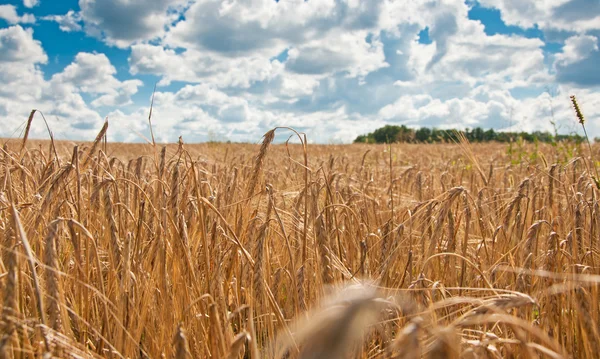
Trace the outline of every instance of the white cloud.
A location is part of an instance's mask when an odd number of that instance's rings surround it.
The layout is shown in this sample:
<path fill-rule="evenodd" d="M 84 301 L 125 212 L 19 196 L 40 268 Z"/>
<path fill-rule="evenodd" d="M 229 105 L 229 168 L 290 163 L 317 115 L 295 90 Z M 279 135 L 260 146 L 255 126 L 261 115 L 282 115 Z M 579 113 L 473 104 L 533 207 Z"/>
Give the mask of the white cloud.
<path fill-rule="evenodd" d="M 84 29 L 88 34 L 102 39 L 109 44 L 124 48 L 132 44 L 160 37 L 164 32 L 165 28 L 177 19 L 182 8 L 188 0 L 130 0 L 126 1 L 118 0 L 80 0 L 79 5 L 81 9 L 80 15 L 84 23 Z"/>
<path fill-rule="evenodd" d="M 360 122 L 361 116 L 349 114 L 343 106 L 335 109 L 319 111 L 303 114 L 296 114 L 284 111 L 261 109 L 244 99 L 236 96 L 230 96 L 211 86 L 203 84 L 199 85 L 188 85 L 176 92 L 156 92 L 153 110 L 153 129 L 158 142 L 174 141 L 181 134 L 187 142 L 214 140 L 249 141 L 258 141 L 265 132 L 276 126 L 289 126 L 308 132 L 310 142 L 326 142 L 347 140 L 348 133 L 352 138 L 368 128 L 368 123 Z M 131 114 L 117 113 L 108 114 L 115 126 L 120 128 L 118 140 L 139 140 L 140 136 L 132 132 L 132 130 L 147 134 L 147 109 L 140 109 Z"/>
<path fill-rule="evenodd" d="M 4 19 L 6 21 L 10 24 L 27 23 L 35 23 L 35 16 L 31 14 L 25 14 L 22 16 L 18 16 L 15 5 L 0 5 L 0 19 Z"/>
<path fill-rule="evenodd" d="M 326 48 L 337 46 L 330 52 L 336 54 L 340 46 L 349 45 L 363 53 L 368 44 L 364 43 L 365 31 L 376 29 L 381 9 L 381 2 L 362 1 L 338 1 L 330 0 L 315 2 L 301 2 L 261 0 L 233 2 L 209 1 L 194 2 L 185 13 L 185 20 L 178 22 L 168 33 L 165 38 L 165 44 L 174 47 L 182 47 L 231 57 L 260 56 L 268 58 L 276 56 L 287 48 L 307 46 L 306 51 L 325 54 Z M 351 37 L 355 33 L 362 36 L 361 42 Z M 340 39 L 342 44 L 334 43 Z M 337 34 L 329 34 L 333 30 Z"/>
<path fill-rule="evenodd" d="M 544 56 L 540 47 L 544 44 L 539 39 L 527 39 L 502 35 L 486 36 L 478 34 L 453 38 L 445 56 L 429 75 L 432 80 L 440 81 L 442 79 L 467 82 L 473 85 L 483 82 L 499 82 L 509 86 L 534 84 L 539 81 L 550 80 L 544 60 Z"/>
<path fill-rule="evenodd" d="M 33 29 L 24 29 L 17 25 L 4 29 L 0 29 L 0 82 L 4 84 L 0 88 L 0 121 L 3 125 L 0 129 L 0 136 L 5 137 L 15 136 L 22 127 L 31 109 L 35 107 L 44 113 L 54 133 L 63 138 L 67 138 L 74 133 L 73 127 L 83 123 L 94 124 L 102 120 L 97 113 L 89 109 L 79 94 L 67 91 L 59 91 L 45 80 L 39 65 L 47 62 L 48 58 L 39 41 L 33 40 Z M 35 137 L 47 137 L 45 126 L 37 119 L 33 125 L 31 135 Z M 92 132 L 81 129 L 77 133 L 81 135 L 88 135 L 93 136 Z"/>
<path fill-rule="evenodd" d="M 434 42 L 429 45 L 420 44 L 415 41 L 411 45 L 409 63 L 422 82 L 458 81 L 474 86 L 483 83 L 497 83 L 506 88 L 533 85 L 553 81 L 549 74 L 542 48 L 544 43 L 536 38 L 527 38 L 515 35 L 502 35 L 498 34 L 489 36 L 484 32 L 484 26 L 478 21 L 467 19 L 468 6 L 464 3 L 460 5 L 449 7 L 439 16 L 433 16 L 433 25 L 429 35 Z"/>
<path fill-rule="evenodd" d="M 138 92 L 138 88 L 144 84 L 139 80 L 128 80 L 121 83 L 116 87 L 112 89 L 107 93 L 99 97 L 91 102 L 91 105 L 95 107 L 103 106 L 112 107 L 117 107 L 132 104 L 131 96 Z"/>
<path fill-rule="evenodd" d="M 77 31 L 81 31 L 82 27 L 81 23 L 82 21 L 80 13 L 76 12 L 70 9 L 65 15 L 54 15 L 44 16 L 42 19 L 44 20 L 57 22 L 61 31 L 70 32 Z"/>
<path fill-rule="evenodd" d="M 149 73 L 162 77 L 161 84 L 167 84 L 173 81 L 207 82 L 221 88 L 232 87 L 249 89 L 256 85 L 262 87 L 261 93 L 288 98 L 296 94 L 309 95 L 322 77 L 342 71 L 345 76 L 363 78 L 370 73 L 389 66 L 383 52 L 383 44 L 379 38 L 379 19 L 383 12 L 383 5 L 392 3 L 362 1 L 278 2 L 267 0 L 233 2 L 207 1 L 193 3 L 185 13 L 185 18 L 168 31 L 161 46 L 145 44 L 134 45 L 129 60 L 132 74 Z M 284 52 L 288 52 L 283 59 L 273 60 Z M 177 52 L 173 48 L 184 49 Z"/>
<path fill-rule="evenodd" d="M 15 117 L 10 115 L 23 110 L 23 104 L 36 102 L 41 97 L 44 85 L 43 73 L 39 69 L 38 64 L 45 64 L 48 59 L 39 41 L 33 40 L 33 31 L 29 29 L 23 29 L 19 24 L 5 29 L 0 29 L 0 81 L 3 85 L 0 88 L 0 118 L 3 118 L 4 130 L 12 129 L 15 122 Z"/>
<path fill-rule="evenodd" d="M 292 101 L 299 98 L 313 94 L 314 90 L 320 85 L 319 77 L 308 75 L 289 73 L 285 73 L 278 77 L 272 82 L 271 89 L 271 93 L 275 95 L 279 99 L 285 100 L 288 99 Z"/>
<path fill-rule="evenodd" d="M 38 5 L 39 5 L 39 0 L 23 0 L 23 2 L 24 6 L 28 8 L 32 8 Z"/>
<path fill-rule="evenodd" d="M 47 61 L 47 57 L 42 48 L 40 42 L 33 39 L 33 29 L 23 29 L 21 26 L 17 25 L 8 28 L 0 29 L 0 62 L 16 62 L 32 64 L 35 63 L 44 63 Z"/>
<path fill-rule="evenodd" d="M 69 83 L 80 88 L 83 92 L 94 93 L 105 93 L 110 89 L 114 88 L 119 82 L 114 76 L 116 70 L 112 65 L 106 55 L 101 53 L 78 53 L 75 58 L 75 61 L 69 65 L 60 73 L 53 76 L 52 81 L 63 83 Z"/>
<path fill-rule="evenodd" d="M 52 84 L 59 87 L 62 86 L 72 87 L 75 91 L 79 91 L 95 95 L 103 95 L 90 103 L 94 106 L 120 106 L 132 103 L 130 97 L 137 92 L 138 88 L 144 84 L 139 80 L 129 80 L 122 82 L 115 78 L 116 70 L 107 57 L 103 54 L 82 53 L 77 54 L 74 62 L 69 65 L 61 72 L 53 76 L 51 80 Z"/>
<path fill-rule="evenodd" d="M 330 26 L 326 22 L 332 15 L 336 5 L 332 0 L 321 1 L 315 4 L 291 2 L 278 2 L 267 0 L 239 1 L 224 2 L 213 0 L 193 3 L 185 14 L 185 20 L 177 23 L 167 36 L 166 43 L 170 45 L 216 52 L 232 56 L 242 56 L 249 53 L 262 53 L 268 56 L 274 56 L 285 48 L 283 42 L 289 42 L 296 43 L 317 35 L 323 35 L 317 27 L 321 28 L 326 31 Z M 324 23 L 318 25 L 319 20 Z"/>
<path fill-rule="evenodd" d="M 403 96 L 393 103 L 382 108 L 379 113 L 382 118 L 393 123 L 403 123 L 414 127 L 423 126 L 432 126 L 443 129 L 460 128 L 480 126 L 487 128 L 491 127 L 500 128 L 507 127 L 509 123 L 510 109 L 507 104 L 492 100 L 488 101 L 478 101 L 472 98 L 454 98 L 446 100 L 441 100 L 425 94 Z"/>
<path fill-rule="evenodd" d="M 267 58 L 256 56 L 251 56 L 233 59 L 216 54 L 205 53 L 195 50 L 186 50 L 178 55 L 174 50 L 147 44 L 132 45 L 129 59 L 130 71 L 134 75 L 139 73 L 152 74 L 162 77 L 161 84 L 167 84 L 173 81 L 198 82 L 207 81 L 222 87 L 236 87 L 249 88 L 254 82 L 268 80 L 281 70 L 281 66 L 272 62 Z"/>
<path fill-rule="evenodd" d="M 389 66 L 385 61 L 382 43 L 376 36 L 372 36 L 369 43 L 365 40 L 370 33 L 363 31 L 347 32 L 343 31 L 330 31 L 326 37 L 309 41 L 289 51 L 289 58 L 286 64 L 286 68 L 293 72 L 304 74 L 328 74 L 343 70 L 351 77 L 363 77 L 376 70 Z"/>
<path fill-rule="evenodd" d="M 39 69 L 37 65 L 47 63 L 47 57 L 39 42 L 33 39 L 33 31 L 29 29 L 24 30 L 21 26 L 17 25 L 4 29 L 0 29 L 0 81 L 3 85 L 0 88 L 0 98 L 4 104 L 5 108 L 13 108 L 18 105 L 17 102 L 26 101 L 33 101 L 41 96 L 41 88 L 44 82 L 42 73 Z"/>
<path fill-rule="evenodd" d="M 513 25 L 525 28 L 531 28 L 537 25 L 542 29 L 547 30 L 584 31 L 600 29 L 600 2 L 593 0 L 546 0 L 542 1 L 532 0 L 478 0 L 484 6 L 498 8 L 501 12 L 502 20 L 508 25 Z"/>
<path fill-rule="evenodd" d="M 117 107 L 131 103 L 131 97 L 142 84 L 139 80 L 129 80 L 121 82 L 114 77 L 116 71 L 106 56 L 102 54 L 79 53 L 73 62 L 62 71 L 54 75 L 49 82 L 45 80 L 39 65 L 47 63 L 48 59 L 39 41 L 33 40 L 33 29 L 23 29 L 20 25 L 0 30 L 0 81 L 3 85 L 0 89 L 0 121 L 3 125 L 0 129 L 0 137 L 8 137 L 16 135 L 33 107 L 42 111 L 52 130 L 60 139 L 91 138 L 101 125 L 103 120 L 97 111 L 91 109 L 81 95 L 85 92 L 93 98 L 92 105 Z M 47 137 L 45 126 L 36 120 L 32 129 L 32 137 Z"/>
<path fill-rule="evenodd" d="M 257 117 L 255 109 L 250 110 L 247 102 L 241 98 L 231 97 L 211 86 L 205 85 L 188 85 L 176 92 L 155 92 L 152 118 L 153 130 L 158 142 L 167 142 L 176 140 L 178 136 L 183 135 L 185 141 L 205 141 L 211 139 L 225 140 L 234 138 L 228 136 L 229 128 L 242 128 L 247 131 L 254 127 Z M 132 133 L 127 127 L 144 134 L 148 135 L 147 120 L 148 112 L 147 108 L 140 108 L 134 112 L 128 114 L 112 112 L 109 116 L 117 129 L 115 133 L 120 136 L 120 140 L 140 140 L 138 135 L 131 134 L 126 138 L 121 138 L 127 133 Z"/>
<path fill-rule="evenodd" d="M 597 66 L 600 61 L 600 53 L 598 45 L 598 38 L 590 35 L 576 35 L 567 39 L 563 48 L 563 52 L 556 55 L 554 65 L 557 81 L 561 83 L 567 83 L 583 87 L 592 87 L 600 85 L 600 74 L 597 70 Z"/>
<path fill-rule="evenodd" d="M 598 38 L 590 35 L 576 35 L 568 38 L 565 42 L 562 53 L 557 54 L 555 65 L 560 66 L 566 66 L 579 61 L 589 56 L 593 52 L 598 50 Z"/>

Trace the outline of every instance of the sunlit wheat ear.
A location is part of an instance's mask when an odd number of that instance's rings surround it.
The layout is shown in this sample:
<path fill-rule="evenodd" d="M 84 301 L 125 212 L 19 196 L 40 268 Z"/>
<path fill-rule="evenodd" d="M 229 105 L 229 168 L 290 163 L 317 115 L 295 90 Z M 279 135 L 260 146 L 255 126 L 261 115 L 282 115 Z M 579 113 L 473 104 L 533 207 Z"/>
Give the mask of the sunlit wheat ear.
<path fill-rule="evenodd" d="M 17 299 L 18 291 L 17 282 L 17 259 L 16 248 L 12 245 L 14 242 L 14 232 L 8 231 L 7 236 L 10 240 L 5 243 L 9 245 L 6 251 L 6 264 L 7 270 L 6 279 L 6 283 L 3 289 L 4 291 L 2 314 L 0 325 L 0 356 L 2 358 L 9 358 L 10 343 L 14 332 L 18 314 Z"/>
<path fill-rule="evenodd" d="M 302 311 L 306 311 L 307 307 L 306 306 L 306 293 L 304 288 L 305 276 L 305 267 L 301 266 L 297 272 L 296 277 L 297 275 L 297 289 L 296 287 L 298 297 L 299 305 L 299 309 Z"/>
<path fill-rule="evenodd" d="M 282 278 L 282 268 L 278 268 L 274 274 L 273 276 L 272 285 L 272 292 L 275 300 L 277 301 L 278 299 L 278 295 L 281 284 Z"/>
<path fill-rule="evenodd" d="M 307 318 L 298 322 L 295 327 L 294 337 L 300 348 L 299 358 L 308 359 L 315 358 L 352 358 L 370 327 L 378 321 L 381 310 L 392 304 L 379 298 L 373 288 L 363 285 L 348 286 L 331 298 L 324 299 L 322 307 L 309 314 Z M 286 337 L 279 343 L 276 357 L 281 358 L 291 349 Z"/>
<path fill-rule="evenodd" d="M 83 163 L 83 167 L 85 167 L 89 162 L 94 155 L 94 153 L 98 145 L 107 132 L 108 126 L 108 120 L 106 120 L 103 126 L 94 141 L 91 147 L 88 152 L 86 158 Z"/>
<path fill-rule="evenodd" d="M 209 304 L 210 328 L 212 332 L 210 335 L 215 338 L 215 342 L 216 348 L 212 349 L 217 357 L 222 357 L 226 355 L 228 343 L 226 341 L 217 306 L 217 304 L 213 302 L 214 303 Z"/>
<path fill-rule="evenodd" d="M 255 158 L 254 165 L 251 177 L 248 183 L 246 194 L 247 198 L 250 198 L 253 194 L 259 179 L 260 174 L 268 149 L 274 138 L 275 134 L 275 128 L 265 133 L 258 155 Z"/>
<path fill-rule="evenodd" d="M 35 109 L 33 109 L 30 113 L 29 117 L 28 118 L 27 123 L 24 134 L 20 150 L 19 152 L 21 153 L 25 147 L 26 145 L 30 130 L 32 122 L 34 115 L 37 110 Z"/>
<path fill-rule="evenodd" d="M 240 354 L 242 354 L 245 345 L 250 339 L 250 335 L 245 331 L 243 331 L 235 336 L 232 342 L 229 350 L 229 354 L 228 358 L 230 359 L 234 359 L 238 358 Z"/>
<path fill-rule="evenodd" d="M 189 347 L 187 336 L 182 324 L 179 324 L 175 335 L 173 343 L 175 351 L 175 359 L 185 359 L 192 358 Z"/>
<path fill-rule="evenodd" d="M 50 351 L 50 344 L 46 329 L 46 321 L 44 301 L 40 284 L 36 268 L 36 259 L 34 258 L 34 254 L 24 229 L 17 210 L 14 204 L 11 203 L 11 210 L 14 232 L 18 234 L 24 249 L 31 274 L 31 277 L 33 281 L 35 297 L 36 297 L 37 314 L 42 326 L 42 334 L 44 341 L 45 350 Z"/>
<path fill-rule="evenodd" d="M 60 192 L 60 188 L 64 185 L 66 185 L 67 179 L 69 175 L 73 168 L 73 166 L 69 165 L 65 165 L 55 174 L 50 186 L 42 202 L 40 212 L 37 219 L 37 223 L 35 227 L 40 224 L 43 219 L 43 216 L 48 210 L 51 206 L 51 204 L 55 202 L 57 197 Z"/>
<path fill-rule="evenodd" d="M 121 277 L 121 281 L 122 291 L 126 293 L 130 291 L 131 267 L 131 260 L 132 244 L 133 238 L 131 233 L 127 233 L 124 243 L 123 260 L 123 265 Z"/>
<path fill-rule="evenodd" d="M 453 328 L 445 327 L 434 332 L 434 341 L 427 349 L 427 353 L 426 358 L 433 359 L 458 359 L 460 356 L 460 338 L 458 338 Z"/>
<path fill-rule="evenodd" d="M 160 161 L 158 171 L 159 180 L 163 178 L 166 164 L 166 146 L 163 146 L 161 150 L 160 157 Z"/>
<path fill-rule="evenodd" d="M 580 124 L 584 125 L 583 124 L 585 123 L 585 119 L 581 110 L 578 103 L 575 95 L 571 95 L 570 98 L 572 104 L 578 120 Z"/>
<path fill-rule="evenodd" d="M 109 226 L 110 243 L 112 252 L 113 260 L 114 260 L 113 264 L 115 268 L 119 268 L 121 264 L 122 259 L 121 246 L 120 241 L 118 237 L 118 232 L 117 223 L 115 219 L 112 199 L 111 198 L 111 189 L 112 183 L 108 183 L 108 184 L 104 186 L 104 205 L 105 215 L 108 222 Z"/>
<path fill-rule="evenodd" d="M 457 326 L 468 325 L 477 320 L 477 316 L 493 313 L 507 311 L 514 308 L 518 308 L 523 306 L 536 304 L 536 301 L 528 295 L 516 292 L 513 294 L 499 295 L 481 302 L 481 305 L 467 313 L 457 321 Z"/>
<path fill-rule="evenodd" d="M 331 264 L 331 257 L 329 245 L 329 239 L 327 235 L 324 219 L 322 214 L 317 217 L 316 230 L 317 241 L 321 263 L 321 272 L 323 284 L 327 285 L 333 282 L 333 276 Z"/>
<path fill-rule="evenodd" d="M 584 244 L 583 241 L 583 215 L 582 210 L 586 205 L 581 202 L 576 205 L 575 211 L 575 222 L 574 220 L 575 228 L 575 242 L 576 246 L 573 255 L 578 259 L 582 257 Z"/>
<path fill-rule="evenodd" d="M 388 257 L 389 257 L 389 253 L 388 253 L 390 245 L 391 240 L 393 236 L 391 227 L 393 224 L 391 220 L 388 220 L 383 227 L 381 238 L 381 252 L 379 260 L 380 269 L 383 269 L 383 265 Z"/>
<path fill-rule="evenodd" d="M 420 201 L 424 200 L 423 199 L 422 191 L 423 183 L 423 173 L 420 171 L 419 171 L 416 176 L 417 197 L 417 199 Z"/>
<path fill-rule="evenodd" d="M 267 237 L 268 229 L 268 222 L 264 222 L 259 229 L 259 233 L 255 251 L 256 257 L 254 266 L 253 287 L 254 298 L 257 305 L 261 304 L 263 300 L 264 290 L 264 275 L 263 268 L 264 264 L 265 238 Z"/>
<path fill-rule="evenodd" d="M 44 261 L 46 266 L 46 290 L 50 298 L 48 306 L 49 316 L 49 324 L 51 328 L 57 331 L 61 331 L 62 321 L 60 307 L 60 299 L 58 277 L 57 275 L 58 267 L 56 248 L 55 242 L 57 233 L 58 221 L 53 221 L 48 227 L 48 233 L 44 240 L 46 244 L 45 249 Z"/>
<path fill-rule="evenodd" d="M 554 200 L 555 192 L 554 194 L 554 189 L 556 180 L 555 177 L 557 174 L 558 164 L 553 164 L 555 165 L 552 165 L 549 172 L 548 181 L 548 197 L 547 201 L 549 209 L 552 211 Z"/>
<path fill-rule="evenodd" d="M 174 165 L 172 169 L 171 188 L 171 192 L 169 200 L 170 207 L 171 207 L 174 215 L 176 216 L 179 209 L 180 193 L 179 184 L 180 186 L 179 170 L 180 172 L 180 164 L 178 160 Z"/>
<path fill-rule="evenodd" d="M 423 321 L 421 317 L 415 317 L 404 327 L 388 347 L 387 349 L 389 358 L 398 359 L 416 359 L 421 357 L 421 349 L 419 339 L 419 334 L 422 321 Z"/>
<path fill-rule="evenodd" d="M 598 326 L 594 320 L 590 310 L 592 301 L 590 300 L 589 296 L 583 288 L 575 288 L 576 307 L 580 318 L 580 324 L 587 337 L 587 340 L 591 348 L 591 353 L 597 354 L 600 349 L 600 342 L 599 344 L 600 336 Z"/>

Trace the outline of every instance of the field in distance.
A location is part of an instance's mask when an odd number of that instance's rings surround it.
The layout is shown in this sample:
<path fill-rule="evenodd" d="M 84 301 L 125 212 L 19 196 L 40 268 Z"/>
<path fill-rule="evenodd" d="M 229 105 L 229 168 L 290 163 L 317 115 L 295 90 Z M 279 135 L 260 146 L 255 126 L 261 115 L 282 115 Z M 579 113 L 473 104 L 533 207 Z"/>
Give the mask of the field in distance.
<path fill-rule="evenodd" d="M 10 139 L 0 154 L 0 289 L 1 295 L 0 357 L 31 357 L 46 353 L 58 357 L 289 358 L 404 358 L 594 357 L 600 350 L 598 277 L 600 220 L 599 191 L 593 179 L 600 148 L 564 142 L 556 144 L 468 144 L 327 145 L 273 144 L 271 131 L 258 144 L 125 144 L 94 142 L 76 143 Z"/>

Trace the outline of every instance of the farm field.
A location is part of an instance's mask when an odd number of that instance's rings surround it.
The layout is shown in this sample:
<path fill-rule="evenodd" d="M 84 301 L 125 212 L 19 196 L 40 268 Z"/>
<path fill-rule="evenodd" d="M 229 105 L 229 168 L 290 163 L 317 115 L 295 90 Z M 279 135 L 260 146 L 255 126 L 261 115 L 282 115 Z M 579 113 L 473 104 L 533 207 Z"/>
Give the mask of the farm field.
<path fill-rule="evenodd" d="M 79 143 L 10 139 L 0 155 L 0 291 L 1 295 L 0 350 L 1 358 L 68 357 L 152 358 L 484 358 L 592 358 L 600 352 L 598 275 L 600 222 L 599 191 L 592 177 L 595 159 L 600 159 L 600 148 L 570 143 L 549 144 L 479 144 L 311 145 L 271 143 L 273 131 L 256 144 L 124 144 L 96 142 Z"/>

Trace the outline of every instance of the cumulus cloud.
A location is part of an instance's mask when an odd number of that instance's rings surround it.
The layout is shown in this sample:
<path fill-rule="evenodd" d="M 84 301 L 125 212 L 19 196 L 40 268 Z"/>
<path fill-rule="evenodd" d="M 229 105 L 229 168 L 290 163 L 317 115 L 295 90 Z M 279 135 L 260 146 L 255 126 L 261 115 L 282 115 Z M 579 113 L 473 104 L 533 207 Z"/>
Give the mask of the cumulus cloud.
<path fill-rule="evenodd" d="M 38 5 L 39 5 L 39 0 L 23 0 L 23 5 L 28 8 L 32 8 Z"/>
<path fill-rule="evenodd" d="M 47 63 L 48 58 L 39 41 L 33 39 L 33 29 L 25 29 L 17 25 L 4 29 L 0 29 L 0 82 L 4 83 L 0 88 L 0 120 L 3 125 L 0 129 L 0 136 L 7 137 L 17 135 L 27 118 L 28 114 L 34 106 L 45 113 L 53 131 L 57 134 L 71 133 L 72 126 L 81 121 L 100 121 L 100 117 L 95 111 L 91 111 L 80 95 L 67 91 L 54 91 L 50 83 L 45 80 L 39 65 Z M 45 127 L 36 125 L 32 129 L 32 136 L 40 137 L 45 135 Z M 56 120 L 57 116 L 65 119 L 65 121 Z"/>
<path fill-rule="evenodd" d="M 138 88 L 144 84 L 140 81 L 135 79 L 122 82 L 115 78 L 116 70 L 105 54 L 85 53 L 81 52 L 76 55 L 75 60 L 62 71 L 52 77 L 51 82 L 54 86 L 60 87 L 65 86 L 78 91 L 101 96 L 91 102 L 92 106 L 123 106 L 131 103 L 130 97 L 138 91 Z"/>
<path fill-rule="evenodd" d="M 47 57 L 39 41 L 33 39 L 33 29 L 25 29 L 18 25 L 3 29 L 0 29 L 0 62 L 4 63 L 9 62 L 17 62 L 25 64 L 44 63 L 47 61 Z"/>
<path fill-rule="evenodd" d="M 31 14 L 25 14 L 20 17 L 17 13 L 15 5 L 0 5 L 0 19 L 4 20 L 10 24 L 15 24 L 22 23 L 26 24 L 35 22 L 35 16 Z"/>
<path fill-rule="evenodd" d="M 375 36 L 370 37 L 370 41 L 366 41 L 368 33 L 361 31 L 337 33 L 331 30 L 327 37 L 305 43 L 289 51 L 289 56 L 286 66 L 290 71 L 302 74 L 330 74 L 339 71 L 345 71 L 349 77 L 363 77 L 381 68 L 389 66 L 385 61 L 382 42 Z"/>
<path fill-rule="evenodd" d="M 383 2 L 357 1 L 343 1 L 297 2 L 262 0 L 231 2 L 209 0 L 193 3 L 185 13 L 185 20 L 178 22 L 166 35 L 164 44 L 174 47 L 181 47 L 220 54 L 229 57 L 255 56 L 274 57 L 287 48 L 305 46 L 306 51 L 325 53 L 326 49 L 335 45 L 330 54 L 336 54 L 340 46 L 349 45 L 359 51 L 361 46 L 366 47 L 370 45 L 352 38 L 352 34 L 360 35 L 364 40 L 367 31 L 376 29 Z M 334 40 L 342 40 L 345 44 L 333 44 Z"/>
<path fill-rule="evenodd" d="M 44 75 L 39 66 L 47 62 L 48 58 L 40 42 L 34 39 L 33 29 L 23 29 L 19 24 L 5 29 L 0 29 L 0 82 L 4 84 L 0 88 L 0 122 L 4 123 L 0 130 L 0 137 L 9 137 L 14 135 L 22 126 L 32 108 L 40 109 L 45 115 L 54 133 L 59 137 L 66 138 L 80 137 L 85 138 L 91 137 L 101 124 L 103 120 L 97 110 L 91 108 L 81 95 L 84 93 L 92 98 L 91 105 L 96 107 L 107 106 L 113 108 L 131 103 L 131 98 L 142 84 L 139 80 L 120 81 L 115 78 L 116 70 L 104 54 L 78 53 L 71 64 L 48 80 L 44 80 Z M 35 136 L 45 136 L 45 126 L 34 126 L 31 133 Z"/>
<path fill-rule="evenodd" d="M 363 78 L 373 72 L 389 66 L 380 37 L 382 15 L 390 9 L 384 10 L 384 6 L 391 6 L 392 2 L 351 1 L 295 2 L 279 2 L 259 0 L 247 2 L 233 2 L 205 1 L 193 3 L 185 13 L 184 18 L 169 30 L 161 45 L 140 44 L 132 46 L 132 52 L 129 60 L 132 74 L 148 73 L 163 77 L 160 84 L 167 84 L 173 81 L 201 82 L 206 80 L 219 87 L 249 88 L 255 86 L 273 94 L 277 87 L 289 94 L 301 93 L 308 95 L 322 77 L 341 72 L 346 76 Z M 265 83 L 269 84 L 269 89 L 265 90 Z"/>
<path fill-rule="evenodd" d="M 598 38 L 590 35 L 578 35 L 568 38 L 565 42 L 562 53 L 557 54 L 555 64 L 558 66 L 567 66 L 588 57 L 591 53 L 598 50 Z"/>
<path fill-rule="evenodd" d="M 472 33 L 471 35 L 453 39 L 445 58 L 439 64 L 430 75 L 432 79 L 443 79 L 467 82 L 475 86 L 478 82 L 499 82 L 507 86 L 522 85 L 528 85 L 550 80 L 544 60 L 544 56 L 541 47 L 543 43 L 537 39 L 518 38 L 502 35 L 484 36 L 480 33 Z"/>
<path fill-rule="evenodd" d="M 430 60 L 427 65 L 427 69 L 431 69 L 436 64 L 445 56 L 448 51 L 449 41 L 458 31 L 457 17 L 455 13 L 448 11 L 444 11 L 437 15 L 429 31 L 429 35 L 436 45 L 434 56 Z"/>
<path fill-rule="evenodd" d="M 241 135 L 232 133 L 238 129 L 247 134 L 261 135 L 257 122 L 265 118 L 263 112 L 249 106 L 248 102 L 241 98 L 229 96 L 213 86 L 202 84 L 200 85 L 188 85 L 176 92 L 162 91 L 155 92 L 152 118 L 153 127 L 157 142 L 167 142 L 176 140 L 178 136 L 183 135 L 185 140 L 191 142 L 213 140 L 242 140 Z M 125 123 L 141 133 L 147 133 L 147 109 L 140 108 L 132 113 L 112 112 L 108 116 L 117 122 L 115 126 L 123 128 Z M 131 135 L 120 140 L 135 140 L 136 135 Z M 128 131 L 117 131 L 118 136 L 123 137 Z"/>
<path fill-rule="evenodd" d="M 283 42 L 299 43 L 308 38 L 324 35 L 319 30 L 327 31 L 331 26 L 325 23 L 333 16 L 336 6 L 335 2 L 330 0 L 319 2 L 314 4 L 290 2 L 276 2 L 268 0 L 260 0 L 237 2 L 224 2 L 211 0 L 193 3 L 185 14 L 185 20 L 176 24 L 167 36 L 166 43 L 175 46 L 207 50 L 222 53 L 231 56 L 242 56 L 249 53 L 263 51 L 273 55 L 282 50 Z M 301 31 L 307 29 L 311 31 Z"/>
<path fill-rule="evenodd" d="M 114 0 L 79 0 L 81 18 L 84 23 L 84 28 L 87 33 L 105 40 L 109 44 L 124 48 L 132 44 L 159 37 L 164 33 L 165 28 L 177 19 L 182 6 L 186 4 L 188 0 L 132 0 L 128 1 Z"/>
<path fill-rule="evenodd" d="M 267 80 L 282 70 L 280 66 L 268 58 L 257 56 L 251 56 L 233 59 L 216 54 L 208 54 L 195 50 L 186 50 L 179 54 L 173 50 L 159 46 L 146 44 L 132 45 L 129 59 L 130 71 L 134 75 L 139 73 L 146 74 L 151 74 L 162 77 L 161 85 L 165 85 L 173 81 L 197 82 L 208 81 L 220 87 L 234 87 L 249 88 L 254 82 Z"/>
<path fill-rule="evenodd" d="M 57 22 L 61 31 L 69 32 L 78 31 L 82 31 L 82 24 L 81 26 L 82 19 L 80 13 L 76 12 L 70 9 L 65 15 L 52 15 L 44 16 L 41 20 L 53 21 Z"/>
<path fill-rule="evenodd" d="M 472 127 L 477 126 L 501 128 L 509 126 L 509 109 L 505 103 L 492 100 L 488 101 L 478 101 L 472 98 L 453 98 L 444 101 L 426 94 L 403 96 L 393 103 L 382 108 L 379 113 L 382 118 L 391 122 L 400 123 L 416 126 L 432 126 L 444 129 Z"/>
<path fill-rule="evenodd" d="M 600 54 L 598 44 L 598 38 L 590 35 L 576 35 L 567 39 L 563 48 L 563 52 L 556 55 L 554 66 L 557 73 L 557 80 L 562 83 L 568 83 L 584 87 L 588 87 L 600 85 L 600 75 L 597 70 L 597 65 L 600 60 Z"/>
<path fill-rule="evenodd" d="M 569 0 L 553 8 L 552 13 L 553 17 L 558 19 L 567 23 L 575 23 L 576 27 L 582 28 L 587 30 L 600 28 L 597 21 L 600 17 L 600 2 L 593 0 Z"/>
<path fill-rule="evenodd" d="M 547 0 L 543 1 L 531 0 L 478 0 L 483 6 L 496 8 L 500 10 L 503 21 L 508 25 L 513 25 L 525 28 L 531 28 L 537 25 L 542 29 L 547 30 L 576 31 L 587 31 L 600 29 L 600 3 L 595 0 Z"/>
<path fill-rule="evenodd" d="M 34 101 L 41 96 L 41 88 L 44 82 L 43 75 L 39 69 L 38 65 L 46 63 L 48 59 L 42 47 L 40 42 L 33 39 L 33 30 L 29 29 L 23 29 L 19 24 L 5 29 L 0 29 L 0 81 L 3 85 L 0 88 L 0 102 L 3 106 L 5 113 L 9 114 L 23 102 Z"/>
<path fill-rule="evenodd" d="M 354 2 L 326 1 L 315 3 L 261 1 L 235 2 L 206 1 L 193 3 L 184 14 L 185 19 L 179 22 L 168 31 L 161 46 L 146 44 L 133 45 L 129 60 L 132 74 L 149 73 L 162 77 L 161 85 L 175 80 L 193 82 L 208 81 L 220 87 L 233 87 L 248 88 L 257 83 L 292 84 L 291 74 L 314 75 L 313 79 L 302 83 L 314 83 L 320 77 L 342 71 L 346 76 L 363 78 L 370 73 L 390 65 L 385 60 L 383 45 L 378 36 L 378 29 L 382 3 L 361 1 Z M 273 60 L 283 53 L 286 58 Z M 302 85 L 303 90 L 314 87 Z"/>
<path fill-rule="evenodd" d="M 128 80 L 118 84 L 117 86 L 101 96 L 91 102 L 91 105 L 95 107 L 103 106 L 112 107 L 117 107 L 132 104 L 131 96 L 137 93 L 139 87 L 144 84 L 139 80 Z"/>

